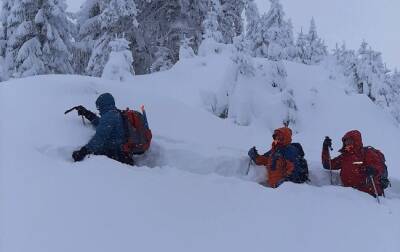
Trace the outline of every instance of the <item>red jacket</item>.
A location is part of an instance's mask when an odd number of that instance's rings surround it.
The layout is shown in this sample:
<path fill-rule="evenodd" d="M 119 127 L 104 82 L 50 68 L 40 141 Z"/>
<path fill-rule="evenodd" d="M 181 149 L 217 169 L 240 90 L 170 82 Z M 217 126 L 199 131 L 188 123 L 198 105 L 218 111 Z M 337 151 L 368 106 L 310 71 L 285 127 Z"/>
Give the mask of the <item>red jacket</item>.
<path fill-rule="evenodd" d="M 363 147 L 361 132 L 354 130 L 345 134 L 345 135 L 342 139 L 343 142 L 348 139 L 352 139 L 354 143 L 354 147 L 351 151 L 347 151 L 343 147 L 340 151 L 341 155 L 331 160 L 331 170 L 340 170 L 340 176 L 344 187 L 352 187 L 361 191 L 366 192 L 374 196 L 375 194 L 373 186 L 370 180 L 366 174 L 366 169 L 368 166 L 375 168 L 378 174 L 374 178 L 375 183 L 379 195 L 383 195 L 383 192 L 380 181 L 380 176 L 384 170 L 384 164 L 381 158 L 377 153 L 370 149 Z M 329 158 L 329 150 L 323 148 L 322 155 L 322 162 L 325 169 L 330 169 Z"/>

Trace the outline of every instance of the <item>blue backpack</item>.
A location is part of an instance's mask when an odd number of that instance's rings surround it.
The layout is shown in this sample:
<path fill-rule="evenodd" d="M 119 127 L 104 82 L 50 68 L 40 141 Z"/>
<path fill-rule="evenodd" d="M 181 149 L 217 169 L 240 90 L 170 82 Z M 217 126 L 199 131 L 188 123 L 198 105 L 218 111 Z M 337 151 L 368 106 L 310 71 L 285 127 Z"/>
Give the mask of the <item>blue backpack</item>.
<path fill-rule="evenodd" d="M 310 181 L 309 178 L 309 173 L 308 164 L 305 158 L 305 154 L 303 149 L 300 143 L 291 143 L 290 146 L 295 148 L 297 153 L 295 157 L 295 167 L 293 172 L 289 178 L 287 179 L 295 183 L 304 183 L 308 181 Z"/>

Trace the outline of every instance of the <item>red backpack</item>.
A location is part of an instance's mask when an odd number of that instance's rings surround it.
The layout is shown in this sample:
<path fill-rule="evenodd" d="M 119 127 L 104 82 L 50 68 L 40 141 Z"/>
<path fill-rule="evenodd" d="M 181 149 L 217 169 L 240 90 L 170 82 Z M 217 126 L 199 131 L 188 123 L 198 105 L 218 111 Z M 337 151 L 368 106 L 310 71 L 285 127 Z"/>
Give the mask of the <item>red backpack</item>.
<path fill-rule="evenodd" d="M 365 163 L 365 156 L 368 151 L 370 151 L 376 154 L 379 158 L 379 163 L 380 161 L 382 168 L 383 166 L 383 171 L 379 174 L 379 178 L 381 186 L 383 190 L 392 185 L 388 177 L 388 169 L 386 164 L 386 160 L 384 155 L 381 151 L 370 146 L 365 146 L 367 147 L 363 147 L 363 151 L 364 161 Z"/>
<path fill-rule="evenodd" d="M 125 137 L 126 141 L 122 146 L 122 150 L 130 155 L 137 154 L 142 154 L 149 149 L 152 138 L 152 133 L 148 125 L 146 113 L 142 107 L 143 114 L 137 111 L 131 110 L 128 108 L 121 112 L 124 124 L 125 132 Z"/>

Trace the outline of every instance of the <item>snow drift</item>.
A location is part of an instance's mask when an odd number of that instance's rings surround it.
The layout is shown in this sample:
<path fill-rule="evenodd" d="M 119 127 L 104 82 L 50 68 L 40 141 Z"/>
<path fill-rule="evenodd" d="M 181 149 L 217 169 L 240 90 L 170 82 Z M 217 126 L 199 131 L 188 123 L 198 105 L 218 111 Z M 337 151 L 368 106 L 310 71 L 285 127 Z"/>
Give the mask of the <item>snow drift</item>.
<path fill-rule="evenodd" d="M 146 76 L 135 76 L 131 83 L 122 83 L 82 76 L 40 76 L 5 82 L 0 87 L 0 179 L 0 250 L 5 252 L 24 251 L 192 251 L 349 251 L 399 251 L 400 185 L 399 157 L 398 153 L 400 133 L 391 116 L 376 106 L 365 96 L 345 94 L 345 85 L 329 79 L 329 73 L 320 67 L 312 67 L 291 63 L 284 63 L 288 74 L 286 86 L 279 92 L 255 80 L 236 83 L 237 97 L 229 100 L 229 108 L 245 109 L 242 114 L 248 116 L 248 126 L 239 126 L 235 118 L 221 119 L 213 114 L 205 101 L 205 95 L 217 94 L 230 84 L 232 62 L 227 54 L 206 57 L 198 57 L 181 61 L 170 70 Z M 130 167 L 100 156 L 92 156 L 79 163 L 72 163 L 71 152 L 86 143 L 94 131 L 73 113 L 66 116 L 62 113 L 70 107 L 81 104 L 95 111 L 94 101 L 102 92 L 110 92 L 115 96 L 118 108 L 136 108 L 145 103 L 154 138 L 150 153 L 136 158 L 138 166 Z M 375 199 L 352 189 L 329 185 L 328 173 L 321 168 L 320 159 L 322 140 L 327 134 L 333 138 L 335 150 L 339 149 L 341 136 L 347 131 L 357 128 L 363 133 L 365 144 L 381 149 L 386 154 L 392 185 L 381 205 L 377 205 Z M 248 163 L 247 150 L 254 145 L 262 152 L 269 148 L 272 130 L 280 125 L 287 112 L 282 104 L 282 95 L 289 89 L 297 108 L 294 141 L 303 143 L 311 173 L 311 183 L 302 185 L 287 183 L 275 190 L 260 186 L 255 182 L 263 179 L 263 167 L 252 167 L 249 176 L 245 175 Z"/>

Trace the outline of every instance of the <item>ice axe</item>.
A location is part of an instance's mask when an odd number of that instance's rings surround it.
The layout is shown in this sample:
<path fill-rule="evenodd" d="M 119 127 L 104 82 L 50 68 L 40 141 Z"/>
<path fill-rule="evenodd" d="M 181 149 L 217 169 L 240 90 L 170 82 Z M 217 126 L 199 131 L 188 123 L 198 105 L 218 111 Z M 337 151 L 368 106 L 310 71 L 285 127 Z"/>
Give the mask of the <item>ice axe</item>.
<path fill-rule="evenodd" d="M 76 106 L 72 108 L 65 111 L 64 113 L 65 115 L 73 111 L 74 110 L 78 110 L 79 108 L 79 106 Z M 84 116 L 82 114 L 81 118 L 82 117 L 83 126 L 84 124 L 86 127 L 85 119 L 84 121 Z"/>

